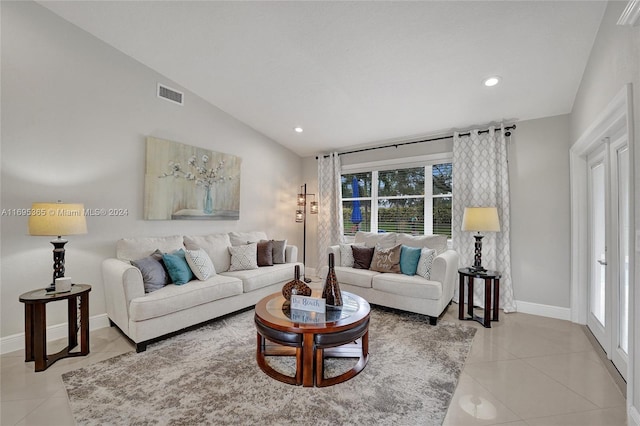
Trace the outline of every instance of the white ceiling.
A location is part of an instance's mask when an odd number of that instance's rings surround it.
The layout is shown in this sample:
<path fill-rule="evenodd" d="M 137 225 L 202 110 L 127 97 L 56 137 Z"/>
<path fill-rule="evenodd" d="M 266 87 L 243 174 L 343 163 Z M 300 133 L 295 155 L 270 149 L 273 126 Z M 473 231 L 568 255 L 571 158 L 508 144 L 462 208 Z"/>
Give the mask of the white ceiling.
<path fill-rule="evenodd" d="M 302 156 L 380 142 L 403 140 L 504 120 L 515 121 L 569 113 L 606 5 L 603 1 L 546 1 L 304 2 L 279 2 L 79 1 L 59 2 L 41 1 L 43 6 L 195 93 L 226 112 Z M 491 89 L 481 85 L 483 78 L 496 74 L 502 77 L 502 84 Z M 301 135 L 293 131 L 295 125 L 305 128 Z"/>

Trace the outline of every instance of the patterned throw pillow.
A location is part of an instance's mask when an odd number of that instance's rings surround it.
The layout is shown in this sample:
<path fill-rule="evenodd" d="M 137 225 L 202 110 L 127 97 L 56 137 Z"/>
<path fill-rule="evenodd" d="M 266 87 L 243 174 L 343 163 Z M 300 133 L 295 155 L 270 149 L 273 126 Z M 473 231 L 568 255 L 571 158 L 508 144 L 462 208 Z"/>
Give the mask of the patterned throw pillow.
<path fill-rule="evenodd" d="M 423 248 L 421 251 L 420 260 L 419 258 L 416 274 L 426 279 L 430 279 L 430 275 L 433 262 L 436 256 L 436 250 L 427 248 Z"/>
<path fill-rule="evenodd" d="M 231 263 L 229 271 L 238 271 L 243 270 L 258 269 L 257 258 L 257 243 L 252 243 L 250 244 L 228 247 L 231 255 Z"/>
<path fill-rule="evenodd" d="M 205 280 L 216 275 L 215 268 L 210 258 L 204 249 L 190 250 L 186 249 L 186 259 L 189 266 L 196 277 L 200 280 Z"/>
<path fill-rule="evenodd" d="M 380 272 L 401 273 L 400 265 L 401 245 L 397 245 L 390 248 L 381 248 L 380 246 L 376 246 L 374 252 L 372 261 L 369 269 L 375 271 Z"/>

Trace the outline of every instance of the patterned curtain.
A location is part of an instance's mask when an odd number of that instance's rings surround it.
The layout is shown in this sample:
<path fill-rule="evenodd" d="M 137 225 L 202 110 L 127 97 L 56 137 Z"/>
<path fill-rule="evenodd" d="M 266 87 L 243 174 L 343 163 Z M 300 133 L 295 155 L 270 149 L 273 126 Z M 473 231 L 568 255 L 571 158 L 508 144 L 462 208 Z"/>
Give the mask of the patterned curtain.
<path fill-rule="evenodd" d="M 501 272 L 499 306 L 506 312 L 516 312 L 516 307 L 514 302 L 511 275 L 510 248 L 510 209 L 507 152 L 507 145 L 503 126 L 501 131 L 496 132 L 495 127 L 490 127 L 489 132 L 480 134 L 478 130 L 471 131 L 469 136 L 460 136 L 458 132 L 454 133 L 453 148 L 453 168 L 452 239 L 455 250 L 460 254 L 460 266 L 469 266 L 473 264 L 474 254 L 474 242 L 473 233 L 461 231 L 462 219 L 465 207 L 497 207 L 502 232 L 486 232 L 482 241 L 482 264 L 485 268 Z M 479 306 L 484 306 L 484 285 L 474 285 L 474 303 Z M 458 289 L 456 285 L 456 301 L 458 298 Z"/>
<path fill-rule="evenodd" d="M 318 199 L 319 203 L 318 222 L 318 251 L 319 257 L 318 269 L 323 266 L 328 264 L 327 248 L 332 245 L 338 244 L 343 242 L 342 206 L 341 197 L 341 166 L 340 159 L 337 153 L 332 153 L 328 157 L 320 156 L 318 160 Z"/>

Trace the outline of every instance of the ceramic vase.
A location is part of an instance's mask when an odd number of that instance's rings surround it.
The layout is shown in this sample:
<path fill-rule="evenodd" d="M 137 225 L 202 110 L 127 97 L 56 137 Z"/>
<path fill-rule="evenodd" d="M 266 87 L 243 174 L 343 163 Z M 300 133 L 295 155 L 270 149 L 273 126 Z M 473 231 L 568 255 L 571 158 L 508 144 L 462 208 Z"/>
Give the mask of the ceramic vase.
<path fill-rule="evenodd" d="M 294 269 L 294 280 L 287 283 L 283 286 L 282 293 L 286 300 L 290 301 L 292 293 L 293 294 L 305 296 L 311 296 L 312 291 L 310 287 L 300 279 L 300 266 L 295 264 Z"/>
<path fill-rule="evenodd" d="M 335 271 L 334 258 L 334 254 L 330 252 L 329 257 L 329 269 L 323 290 L 322 297 L 326 300 L 326 305 L 336 307 L 341 307 L 343 304 L 342 297 Z"/>

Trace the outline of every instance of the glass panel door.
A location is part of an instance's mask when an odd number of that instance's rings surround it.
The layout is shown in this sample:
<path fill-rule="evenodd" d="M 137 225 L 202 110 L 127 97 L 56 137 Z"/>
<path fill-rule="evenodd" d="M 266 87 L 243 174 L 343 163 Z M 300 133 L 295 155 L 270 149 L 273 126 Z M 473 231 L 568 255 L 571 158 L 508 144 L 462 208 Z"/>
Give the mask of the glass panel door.
<path fill-rule="evenodd" d="M 588 182 L 589 188 L 589 296 L 589 314 L 587 323 L 592 332 L 605 350 L 610 346 L 610 333 L 607 318 L 607 287 L 606 282 L 607 278 L 606 245 L 606 179 L 605 152 L 604 145 L 601 149 L 589 156 L 588 162 L 589 170 Z"/>
<path fill-rule="evenodd" d="M 615 246 L 616 250 L 610 258 L 611 262 L 615 261 L 612 279 L 614 286 L 612 294 L 612 323 L 613 345 L 611 357 L 612 361 L 622 376 L 626 378 L 628 366 L 629 328 L 629 291 L 630 225 L 629 184 L 630 180 L 629 171 L 629 151 L 626 138 L 621 138 L 611 144 L 610 153 L 612 171 L 611 200 L 613 222 L 612 227 L 616 242 Z"/>
<path fill-rule="evenodd" d="M 587 325 L 622 376 L 626 377 L 628 365 L 629 299 L 630 213 L 629 187 L 630 183 L 628 146 L 625 138 L 619 138 L 614 142 L 609 142 L 608 138 L 597 151 L 588 156 L 588 192 L 589 200 L 588 209 L 589 273 L 588 312 Z"/>

